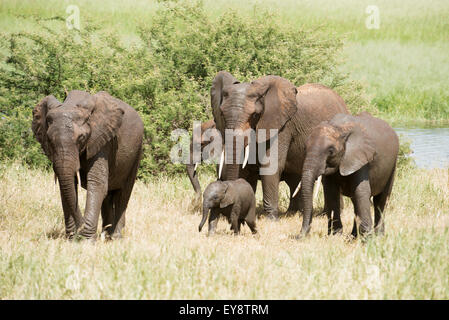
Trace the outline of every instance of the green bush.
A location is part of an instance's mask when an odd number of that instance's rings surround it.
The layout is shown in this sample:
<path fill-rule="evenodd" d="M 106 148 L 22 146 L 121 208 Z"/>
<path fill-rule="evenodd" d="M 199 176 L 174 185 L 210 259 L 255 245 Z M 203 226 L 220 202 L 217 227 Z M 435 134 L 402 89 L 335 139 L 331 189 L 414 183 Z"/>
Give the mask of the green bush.
<path fill-rule="evenodd" d="M 353 111 L 358 111 L 361 106 L 372 111 L 360 85 L 347 80 L 346 75 L 338 71 L 338 53 L 342 46 L 342 40 L 334 35 L 325 34 L 318 28 L 314 30 L 299 30 L 278 24 L 277 17 L 265 12 L 246 18 L 233 11 L 229 11 L 217 18 L 210 18 L 199 1 L 192 4 L 167 2 L 155 15 L 151 25 L 143 25 L 139 27 L 140 44 L 124 46 L 116 35 L 106 33 L 92 23 L 84 23 L 82 31 L 68 30 L 61 22 L 61 29 L 49 28 L 47 22 L 40 21 L 36 32 L 2 35 L 1 45 L 7 52 L 4 63 L 0 63 L 0 111 L 5 115 L 0 124 L 0 159 L 19 159 L 32 166 L 49 166 L 30 133 L 32 108 L 46 95 L 51 94 L 63 101 L 66 91 L 77 89 L 93 93 L 103 90 L 133 106 L 140 114 L 145 124 L 144 157 L 141 165 L 140 178 L 163 172 L 171 174 L 184 170 L 182 165 L 175 165 L 170 162 L 169 153 L 174 143 L 170 139 L 171 130 L 179 128 L 191 129 L 192 120 L 206 120 L 212 118 L 209 92 L 212 79 L 219 70 L 227 70 L 244 82 L 268 74 L 281 75 L 297 85 L 309 82 L 319 82 L 332 87 L 340 93 Z"/>

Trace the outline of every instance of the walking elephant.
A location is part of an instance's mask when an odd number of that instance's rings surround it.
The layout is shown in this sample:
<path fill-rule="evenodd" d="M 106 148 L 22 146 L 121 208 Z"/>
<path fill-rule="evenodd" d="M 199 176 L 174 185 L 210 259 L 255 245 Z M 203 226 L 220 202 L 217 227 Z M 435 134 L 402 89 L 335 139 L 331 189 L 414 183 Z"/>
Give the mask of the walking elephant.
<path fill-rule="evenodd" d="M 373 117 L 367 111 L 355 116 L 344 114 L 337 114 L 328 122 L 323 122 L 313 130 L 307 142 L 306 150 L 307 155 L 304 161 L 302 180 L 303 189 L 304 213 L 300 237 L 307 235 L 310 229 L 312 218 L 312 203 L 311 194 L 315 180 L 318 176 L 323 175 L 324 196 L 330 207 L 328 214 L 328 233 L 342 232 L 342 225 L 340 217 L 340 193 L 351 198 L 353 203 L 356 217 L 353 228 L 352 235 L 357 237 L 357 224 L 361 235 L 372 233 L 372 223 L 370 209 L 370 199 L 373 195 L 375 219 L 375 231 L 384 234 L 383 212 L 388 198 L 392 189 L 399 147 L 398 137 L 393 129 L 383 120 Z"/>
<path fill-rule="evenodd" d="M 69 93 L 62 104 L 52 95 L 45 97 L 33 110 L 32 130 L 43 150 L 52 163 L 55 176 L 59 181 L 60 193 L 64 215 L 66 235 L 71 240 L 76 234 L 88 239 L 95 239 L 100 211 L 102 216 L 104 232 L 108 238 L 116 238 L 121 236 L 121 231 L 125 224 L 125 212 L 134 184 L 142 152 L 143 124 L 138 114 L 132 107 L 102 91 L 93 95 L 86 92 L 74 90 Z M 84 216 L 81 214 L 78 201 L 78 184 L 88 191 Z"/>
<path fill-rule="evenodd" d="M 211 211 L 209 219 L 209 235 L 214 234 L 220 214 L 226 216 L 235 235 L 239 233 L 241 225 L 245 222 L 251 230 L 253 234 L 257 233 L 256 224 L 256 217 L 255 213 L 256 209 L 255 199 L 255 195 L 252 188 L 246 180 L 240 178 L 233 181 L 215 181 L 208 185 L 204 193 L 203 216 L 199 226 L 200 233 L 203 226 L 207 219 L 209 211 Z"/>
<path fill-rule="evenodd" d="M 335 92 L 329 88 L 319 84 L 306 84 L 297 88 L 287 80 L 278 76 L 265 76 L 250 83 L 241 83 L 229 73 L 225 71 L 220 71 L 213 80 L 211 91 L 211 100 L 214 118 L 218 130 L 224 135 L 226 129 L 255 130 L 257 137 L 260 130 L 278 129 L 278 134 L 272 139 L 261 139 L 256 141 L 259 148 L 264 143 L 268 157 L 270 154 L 271 142 L 277 140 L 278 146 L 277 169 L 275 173 L 261 176 L 263 192 L 263 202 L 264 210 L 269 218 L 278 219 L 279 183 L 282 177 L 296 180 L 295 186 L 300 180 L 302 175 L 302 166 L 305 156 L 305 142 L 312 129 L 322 121 L 331 119 L 336 113 L 349 113 L 342 98 Z M 227 180 L 234 180 L 238 178 L 243 166 L 234 160 L 233 163 L 227 165 L 225 172 Z M 233 157 L 244 152 L 240 150 L 233 143 Z M 299 194 L 291 199 L 297 204 L 295 210 L 299 207 Z M 258 169 L 268 166 L 257 161 L 255 165 Z M 244 140 L 244 149 L 248 144 L 248 139 L 244 137 L 238 137 Z"/>

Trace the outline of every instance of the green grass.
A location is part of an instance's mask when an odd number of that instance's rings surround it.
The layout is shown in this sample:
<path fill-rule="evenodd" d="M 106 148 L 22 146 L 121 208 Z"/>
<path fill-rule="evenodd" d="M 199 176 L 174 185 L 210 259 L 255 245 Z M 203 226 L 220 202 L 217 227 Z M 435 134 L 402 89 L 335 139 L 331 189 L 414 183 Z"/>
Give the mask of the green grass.
<path fill-rule="evenodd" d="M 5 299 L 449 299 L 449 214 L 448 171 L 439 169 L 431 170 L 403 169 L 397 178 L 386 214 L 386 236 L 375 237 L 365 244 L 358 241 L 348 241 L 345 236 L 327 236 L 327 223 L 325 218 L 314 218 L 310 237 L 303 241 L 292 239 L 299 232 L 301 221 L 297 216 L 273 222 L 260 217 L 257 222 L 260 235 L 253 237 L 245 225 L 241 236 L 233 237 L 226 221 L 220 220 L 216 235 L 208 238 L 204 232 L 198 233 L 197 229 L 201 216 L 187 212 L 193 193 L 187 177 L 169 179 L 160 176 L 147 184 L 137 183 L 129 205 L 124 239 L 106 243 L 98 241 L 94 244 L 70 242 L 63 239 L 63 218 L 58 189 L 53 190 L 53 177 L 48 173 L 14 165 L 0 167 L 0 298 Z M 343 214 L 344 234 L 350 234 L 353 216 L 352 207 L 347 198 Z M 287 188 L 283 184 L 281 190 L 281 209 L 285 211 Z M 212 181 L 213 177 L 201 175 L 202 184 Z M 259 212 L 262 198 L 260 185 L 257 195 Z M 85 190 L 80 193 L 84 205 Z M 322 206 L 321 193 L 317 205 Z"/>

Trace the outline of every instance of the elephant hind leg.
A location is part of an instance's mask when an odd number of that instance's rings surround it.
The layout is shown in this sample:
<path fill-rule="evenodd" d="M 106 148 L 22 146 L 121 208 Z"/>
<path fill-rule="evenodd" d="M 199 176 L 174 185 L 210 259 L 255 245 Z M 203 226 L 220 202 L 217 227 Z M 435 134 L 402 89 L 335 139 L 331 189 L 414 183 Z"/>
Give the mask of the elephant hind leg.
<path fill-rule="evenodd" d="M 379 194 L 373 197 L 374 211 L 374 216 L 375 220 L 374 229 L 376 234 L 384 234 L 384 228 L 385 230 L 384 222 L 383 213 L 388 199 L 391 193 L 394 180 L 395 169 L 394 169 L 382 193 Z"/>

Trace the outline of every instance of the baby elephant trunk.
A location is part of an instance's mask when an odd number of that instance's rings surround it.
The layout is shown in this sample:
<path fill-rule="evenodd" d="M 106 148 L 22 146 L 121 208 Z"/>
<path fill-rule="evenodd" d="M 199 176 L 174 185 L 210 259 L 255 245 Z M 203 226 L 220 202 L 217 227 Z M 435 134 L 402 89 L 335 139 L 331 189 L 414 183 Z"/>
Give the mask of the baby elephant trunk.
<path fill-rule="evenodd" d="M 205 204 L 203 204 L 203 216 L 199 226 L 199 232 L 201 232 L 202 228 L 205 223 L 206 222 L 209 210 L 208 206 Z"/>

